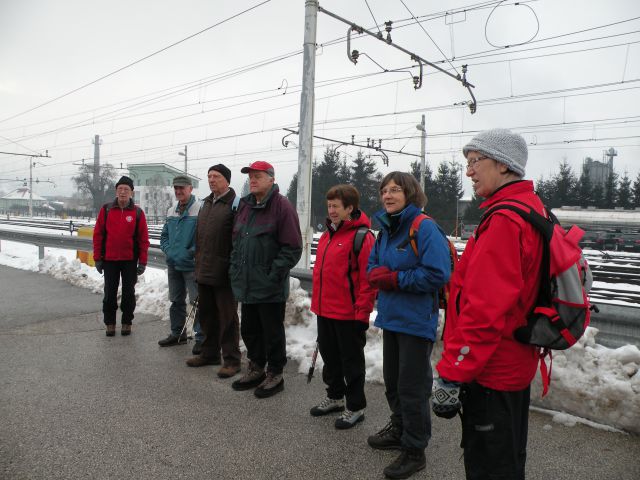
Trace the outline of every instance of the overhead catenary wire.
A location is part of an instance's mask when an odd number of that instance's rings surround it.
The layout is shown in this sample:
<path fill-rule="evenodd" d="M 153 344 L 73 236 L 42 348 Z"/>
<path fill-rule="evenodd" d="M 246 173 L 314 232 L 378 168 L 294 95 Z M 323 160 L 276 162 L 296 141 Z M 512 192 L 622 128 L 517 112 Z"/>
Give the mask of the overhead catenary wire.
<path fill-rule="evenodd" d="M 263 1 L 216 23 L 167 46 L 130 63 L 113 71 L 72 90 L 40 104 L 23 111 L 0 120 L 0 123 L 13 119 L 52 103 L 75 93 L 131 67 L 182 43 L 238 17 L 251 11 L 271 1 L 272 0 L 263 0 Z"/>

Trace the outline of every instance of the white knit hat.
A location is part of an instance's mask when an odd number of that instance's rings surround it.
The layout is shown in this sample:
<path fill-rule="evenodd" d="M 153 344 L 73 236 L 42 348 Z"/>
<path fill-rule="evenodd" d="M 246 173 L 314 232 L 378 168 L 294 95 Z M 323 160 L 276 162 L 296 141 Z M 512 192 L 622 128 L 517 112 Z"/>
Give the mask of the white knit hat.
<path fill-rule="evenodd" d="M 522 177 L 524 177 L 528 154 L 527 143 L 521 135 L 514 133 L 507 129 L 490 129 L 482 132 L 476 135 L 463 149 L 463 153 L 466 157 L 469 151 L 477 151 L 488 157 L 506 165 L 512 171 Z"/>

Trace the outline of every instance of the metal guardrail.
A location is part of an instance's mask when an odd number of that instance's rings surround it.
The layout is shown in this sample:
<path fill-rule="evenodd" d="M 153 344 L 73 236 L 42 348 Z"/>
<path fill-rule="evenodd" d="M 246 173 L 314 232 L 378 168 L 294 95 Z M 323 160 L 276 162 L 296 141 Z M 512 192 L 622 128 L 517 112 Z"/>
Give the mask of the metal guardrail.
<path fill-rule="evenodd" d="M 599 313 L 593 312 L 591 324 L 600 330 L 598 340 L 600 344 L 614 348 L 628 344 L 640 345 L 640 305 L 633 307 L 601 303 L 595 298 L 594 303 L 599 307 Z M 87 237 L 80 237 L 67 235 L 6 231 L 0 230 L 0 240 L 5 240 L 36 245 L 39 249 L 39 258 L 44 258 L 44 247 L 86 251 L 92 251 L 92 239 Z M 149 250 L 148 259 L 148 266 L 159 268 L 166 268 L 165 256 L 159 247 L 152 245 Z M 293 268 L 290 275 L 299 279 L 302 287 L 310 293 L 312 288 L 312 270 Z"/>

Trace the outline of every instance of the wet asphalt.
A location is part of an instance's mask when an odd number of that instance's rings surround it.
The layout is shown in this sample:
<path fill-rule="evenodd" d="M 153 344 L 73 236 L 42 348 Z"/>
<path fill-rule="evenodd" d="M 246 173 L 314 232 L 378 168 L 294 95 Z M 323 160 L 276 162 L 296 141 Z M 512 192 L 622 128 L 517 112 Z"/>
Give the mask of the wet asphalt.
<path fill-rule="evenodd" d="M 318 373 L 310 385 L 291 361 L 285 374 L 285 392 L 261 401 L 250 392 L 236 392 L 230 388 L 231 381 L 216 377 L 217 367 L 188 368 L 183 361 L 190 355 L 191 344 L 161 349 L 156 342 L 167 334 L 168 325 L 154 316 L 136 314 L 132 336 L 106 338 L 101 319 L 101 296 L 44 275 L 0 266 L 0 479 L 272 479 L 383 479 L 382 470 L 398 453 L 374 451 L 367 446 L 365 439 L 386 424 L 388 415 L 383 386 L 367 384 L 368 407 L 365 421 L 348 431 L 336 431 L 333 426 L 335 415 L 318 418 L 310 417 L 308 409 L 325 395 Z M 640 437 L 603 431 L 581 425 L 566 427 L 555 423 L 545 414 L 531 411 L 527 472 L 527 479 L 640 479 Z M 427 451 L 427 468 L 412 478 L 455 479 L 465 478 L 459 443 L 460 421 L 434 418 L 433 435 Z"/>

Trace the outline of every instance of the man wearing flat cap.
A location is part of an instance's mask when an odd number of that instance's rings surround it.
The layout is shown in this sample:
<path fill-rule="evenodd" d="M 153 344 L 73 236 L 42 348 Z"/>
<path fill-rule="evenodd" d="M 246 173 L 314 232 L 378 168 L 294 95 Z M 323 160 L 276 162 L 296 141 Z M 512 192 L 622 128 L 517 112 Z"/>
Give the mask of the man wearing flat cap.
<path fill-rule="evenodd" d="M 118 288 L 122 277 L 122 294 L 120 306 L 122 312 L 121 323 L 121 335 L 130 335 L 136 302 L 135 295 L 135 287 L 137 276 L 143 274 L 146 267 L 149 244 L 148 230 L 145 214 L 133 201 L 134 184 L 131 178 L 123 175 L 116 184 L 116 197 L 114 201 L 103 205 L 99 212 L 94 229 L 93 238 L 93 255 L 97 271 L 104 274 L 104 286 L 103 313 L 107 336 L 115 336 L 116 316 L 118 307 L 117 298 Z"/>
<path fill-rule="evenodd" d="M 538 366 L 538 353 L 535 346 L 518 342 L 513 333 L 518 327 L 527 326 L 527 318 L 537 299 L 540 283 L 542 259 L 542 236 L 533 226 L 512 210 L 500 209 L 485 217 L 468 242 L 459 263 L 450 280 L 450 295 L 453 300 L 448 306 L 442 357 L 436 367 L 440 377 L 434 383 L 432 399 L 434 414 L 451 419 L 461 408 L 464 461 L 467 479 L 502 478 L 521 480 L 525 479 L 525 469 L 530 387 Z M 494 129 L 480 132 L 462 149 L 467 161 L 466 175 L 471 179 L 475 193 L 486 199 L 479 207 L 488 209 L 500 205 L 510 205 L 525 209 L 529 207 L 541 215 L 547 216 L 542 202 L 534 192 L 533 183 L 523 179 L 528 155 L 527 144 L 521 136 L 505 129 Z"/>
<path fill-rule="evenodd" d="M 236 299 L 241 302 L 241 334 L 247 350 L 249 365 L 246 374 L 231 385 L 236 390 L 247 390 L 255 388 L 254 393 L 257 398 L 266 398 L 283 390 L 284 384 L 282 373 L 287 360 L 284 322 L 286 301 L 289 294 L 289 271 L 297 264 L 302 252 L 302 242 L 298 216 L 288 199 L 280 194 L 274 179 L 274 167 L 266 161 L 257 161 L 240 171 L 249 175 L 250 194 L 243 198 L 233 226 L 233 246 L 230 271 L 231 283 Z"/>
<path fill-rule="evenodd" d="M 168 336 L 157 343 L 161 346 L 166 347 L 186 343 L 187 339 L 187 332 L 183 333 L 187 312 L 187 293 L 189 300 L 189 304 L 193 304 L 198 295 L 195 277 L 195 231 L 200 204 L 193 192 L 192 179 L 186 175 L 178 175 L 173 180 L 173 184 L 176 201 L 168 210 L 166 221 L 163 227 L 160 240 L 160 246 L 166 257 L 170 306 L 169 314 L 170 318 L 170 332 Z M 197 315 L 194 326 L 196 340 L 193 350 L 194 354 L 199 352 L 203 340 Z"/>
<path fill-rule="evenodd" d="M 229 261 L 232 245 L 231 237 L 233 221 L 239 201 L 234 190 L 229 185 L 231 178 L 231 172 L 223 163 L 209 167 L 207 176 L 211 194 L 204 199 L 198 218 L 196 233 L 196 278 L 198 285 L 200 320 L 202 329 L 205 336 L 200 354 L 187 360 L 187 365 L 194 367 L 223 364 L 216 374 L 221 378 L 228 378 L 237 374 L 240 370 L 241 353 L 239 347 L 239 321 L 237 311 L 237 303 L 231 290 L 229 278 Z"/>

